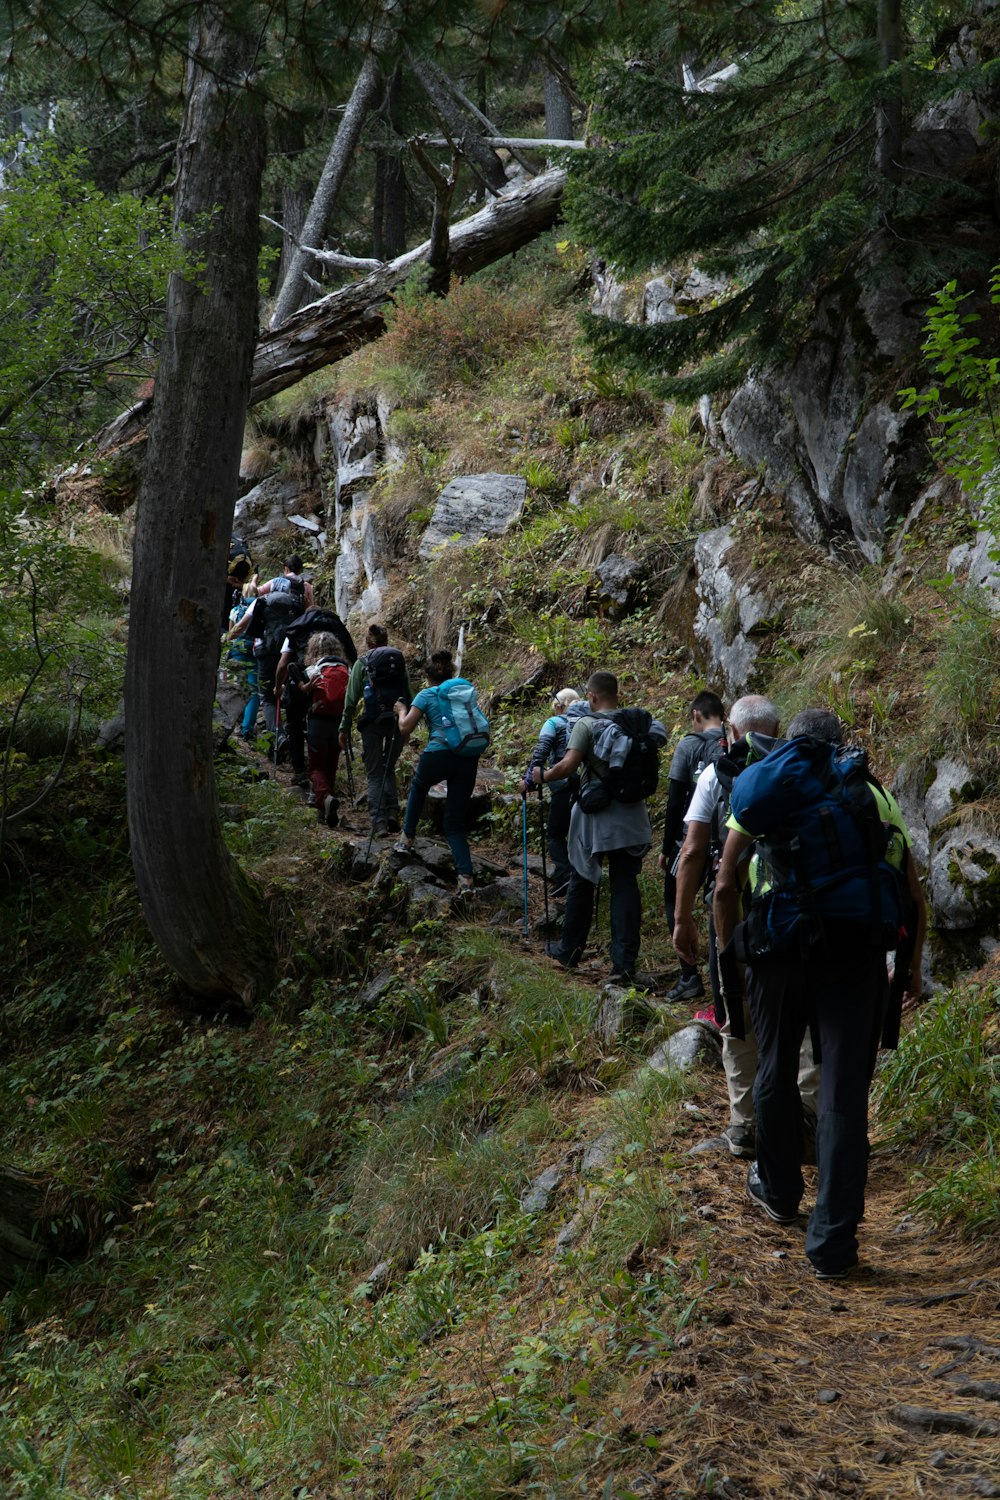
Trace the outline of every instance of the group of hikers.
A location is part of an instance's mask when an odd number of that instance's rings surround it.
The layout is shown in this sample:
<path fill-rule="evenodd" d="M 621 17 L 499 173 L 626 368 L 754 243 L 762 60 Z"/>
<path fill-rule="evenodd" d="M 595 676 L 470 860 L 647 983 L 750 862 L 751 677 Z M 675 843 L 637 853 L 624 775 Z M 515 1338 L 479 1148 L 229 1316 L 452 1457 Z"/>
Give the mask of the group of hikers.
<path fill-rule="evenodd" d="M 706 689 L 690 704 L 690 726 L 670 758 L 661 853 L 666 917 L 681 968 L 669 1000 L 702 1000 L 698 904 L 707 906 L 707 965 L 712 1002 L 693 1019 L 720 1032 L 730 1114 L 719 1146 L 748 1161 L 747 1191 L 752 1203 L 779 1225 L 795 1223 L 804 1191 L 803 1163 L 816 1162 L 818 1187 L 806 1234 L 806 1253 L 820 1278 L 835 1279 L 855 1274 L 868 1164 L 868 1095 L 879 1044 L 895 1045 L 902 1013 L 920 994 L 925 908 L 900 808 L 879 784 L 862 749 L 846 745 L 840 718 L 822 707 L 798 713 L 782 738 L 776 705 L 761 695 L 743 695 L 726 712 L 718 695 Z M 358 709 L 372 834 L 399 835 L 394 850 L 409 854 L 429 789 L 446 783 L 443 831 L 454 859 L 459 890 L 473 889 L 473 864 L 468 839 L 469 806 L 490 732 L 472 684 L 458 675 L 450 652 L 434 652 L 426 664 L 427 686 L 412 696 L 404 658 L 381 624 L 371 624 L 360 657 L 337 614 L 316 607 L 298 556 L 291 556 L 281 575 L 261 585 L 230 571 L 227 634 L 232 661 L 243 637 L 254 641 L 242 734 L 252 735 L 259 708 L 268 733 L 278 738 L 282 713 L 294 780 L 311 782 L 310 801 L 328 826 L 337 824 L 336 773 Z M 574 970 L 585 954 L 604 865 L 610 892 L 610 979 L 620 984 L 636 982 L 642 918 L 639 872 L 654 839 L 647 803 L 658 790 L 659 757 L 669 738 L 662 722 L 640 707 L 621 707 L 614 673 L 592 671 L 582 695 L 567 687 L 555 695 L 520 784 L 522 797 L 549 788 L 545 838 L 554 895 L 564 899 L 560 934 L 545 950 L 559 967 Z M 422 718 L 428 731 L 400 824 L 395 762 Z"/>

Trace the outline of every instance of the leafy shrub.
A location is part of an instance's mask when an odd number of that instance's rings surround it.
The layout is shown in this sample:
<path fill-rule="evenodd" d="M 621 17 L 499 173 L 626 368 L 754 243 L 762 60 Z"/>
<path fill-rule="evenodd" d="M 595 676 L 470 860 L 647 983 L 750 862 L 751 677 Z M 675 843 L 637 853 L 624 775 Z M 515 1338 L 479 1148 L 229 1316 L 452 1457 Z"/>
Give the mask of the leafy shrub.
<path fill-rule="evenodd" d="M 381 351 L 426 376 L 432 375 L 440 381 L 463 382 L 502 361 L 539 335 L 539 310 L 533 302 L 504 295 L 473 280 L 456 286 L 445 299 L 430 296 L 402 297 L 387 316 L 388 329 Z"/>

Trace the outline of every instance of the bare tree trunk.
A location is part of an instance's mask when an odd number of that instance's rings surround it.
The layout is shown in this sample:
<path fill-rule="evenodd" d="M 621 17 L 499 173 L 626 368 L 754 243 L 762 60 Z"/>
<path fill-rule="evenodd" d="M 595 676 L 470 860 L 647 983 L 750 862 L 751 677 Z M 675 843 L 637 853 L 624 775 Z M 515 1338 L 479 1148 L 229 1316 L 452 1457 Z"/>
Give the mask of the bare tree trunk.
<path fill-rule="evenodd" d="M 212 707 L 217 667 L 220 590 L 231 532 L 256 327 L 258 235 L 264 135 L 262 107 L 250 86 L 255 42 L 228 29 L 221 7 L 200 7 L 188 73 L 174 226 L 205 270 L 189 279 L 172 276 L 138 511 L 126 676 L 126 762 L 132 858 L 146 921 L 167 962 L 197 995 L 249 1006 L 271 987 L 275 951 L 260 895 L 230 856 L 222 839 L 213 767 Z"/>
<path fill-rule="evenodd" d="M 375 51 L 368 51 L 338 128 L 302 230 L 299 247 L 292 257 L 284 280 L 280 285 L 270 323 L 272 329 L 298 310 L 306 289 L 306 275 L 309 259 L 300 246 L 318 246 L 324 238 L 332 210 L 354 155 L 365 121 L 381 87 L 381 71 Z"/>
<path fill-rule="evenodd" d="M 565 91 L 558 76 L 546 68 L 544 76 L 545 132 L 547 137 L 557 139 L 571 139 L 573 134 L 571 100 Z"/>
<path fill-rule="evenodd" d="M 898 88 L 893 96 L 883 101 L 876 110 L 876 165 L 880 174 L 891 181 L 899 180 L 901 169 L 902 126 L 902 100 Z M 901 0 L 878 0 L 878 38 L 880 65 L 883 71 L 902 60 L 903 51 L 902 9 Z"/>
<path fill-rule="evenodd" d="M 433 63 L 410 55 L 412 69 L 456 148 L 489 189 L 497 193 L 506 186 L 507 178 L 502 160 L 492 148 L 487 145 L 452 98 L 445 75 Z"/>
<path fill-rule="evenodd" d="M 382 258 L 391 259 L 403 254 L 406 248 L 406 178 L 401 149 L 397 141 L 397 148 L 386 152 L 383 158 L 383 196 L 381 226 Z M 386 114 L 389 124 L 397 136 L 402 136 L 402 124 L 400 100 L 402 83 L 401 69 L 397 64 L 388 87 Z"/>
<path fill-rule="evenodd" d="M 286 169 L 282 172 L 281 189 L 281 223 L 283 227 L 282 247 L 275 285 L 281 287 L 300 241 L 307 208 L 307 191 L 297 161 L 305 145 L 305 134 L 300 116 L 280 114 L 274 125 L 277 149 L 286 162 Z"/>
<path fill-rule="evenodd" d="M 256 350 L 250 396 L 251 406 L 297 383 L 312 372 L 336 362 L 386 332 L 382 310 L 418 264 L 429 259 L 429 241 L 361 279 L 300 310 L 284 324 L 263 337 Z M 566 177 L 564 170 L 555 168 L 533 179 L 520 189 L 495 200 L 452 228 L 449 239 L 449 257 L 453 276 L 466 277 L 530 242 L 558 221 Z M 106 426 L 93 441 L 96 452 L 139 438 L 148 419 L 150 402 L 141 400 Z"/>

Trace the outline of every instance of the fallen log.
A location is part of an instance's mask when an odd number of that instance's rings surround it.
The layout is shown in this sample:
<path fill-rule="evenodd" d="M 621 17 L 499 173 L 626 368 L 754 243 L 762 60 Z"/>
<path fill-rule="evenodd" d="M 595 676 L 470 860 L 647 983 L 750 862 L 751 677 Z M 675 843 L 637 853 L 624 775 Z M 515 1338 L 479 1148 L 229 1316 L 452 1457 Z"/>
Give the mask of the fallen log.
<path fill-rule="evenodd" d="M 949 1412 L 908 1405 L 899 1405 L 892 1409 L 890 1415 L 904 1425 L 917 1428 L 930 1433 L 951 1432 L 972 1437 L 993 1436 L 1000 1434 L 1000 1423 L 963 1412 Z"/>
<path fill-rule="evenodd" d="M 255 355 L 249 400 L 251 407 L 292 386 L 315 371 L 338 361 L 385 332 L 384 310 L 415 269 L 429 261 L 432 241 L 427 241 L 366 276 L 299 310 L 277 328 L 262 334 Z M 466 277 L 528 244 L 557 222 L 567 174 L 557 167 L 530 180 L 524 186 L 495 199 L 477 213 L 453 226 L 448 240 L 451 276 Z M 94 439 L 97 454 L 136 438 L 145 430 L 153 398 L 147 396 L 110 423 Z"/>

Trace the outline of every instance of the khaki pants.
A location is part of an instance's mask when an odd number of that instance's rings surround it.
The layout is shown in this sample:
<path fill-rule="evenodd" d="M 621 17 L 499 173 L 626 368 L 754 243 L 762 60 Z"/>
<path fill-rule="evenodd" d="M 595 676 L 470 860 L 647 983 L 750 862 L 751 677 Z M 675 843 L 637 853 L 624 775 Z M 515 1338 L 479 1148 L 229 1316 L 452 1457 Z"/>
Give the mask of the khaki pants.
<path fill-rule="evenodd" d="M 753 1130 L 755 1122 L 753 1088 L 757 1070 L 758 1048 L 748 1008 L 744 1001 L 744 1015 L 745 1041 L 730 1036 L 728 1022 L 723 1028 L 723 1059 L 730 1105 L 730 1124 Z M 820 1069 L 813 1059 L 811 1036 L 807 1027 L 799 1055 L 798 1087 L 804 1111 L 815 1119 L 818 1113 L 818 1101 Z"/>

